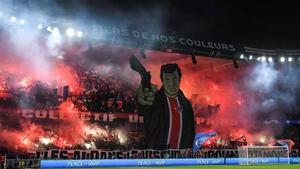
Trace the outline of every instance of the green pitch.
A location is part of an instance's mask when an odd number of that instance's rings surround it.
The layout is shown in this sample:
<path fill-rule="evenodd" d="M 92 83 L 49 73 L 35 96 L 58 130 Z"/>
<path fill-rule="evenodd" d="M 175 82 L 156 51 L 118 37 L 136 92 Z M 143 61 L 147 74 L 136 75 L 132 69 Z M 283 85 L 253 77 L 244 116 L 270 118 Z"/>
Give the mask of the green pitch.
<path fill-rule="evenodd" d="M 247 166 L 233 165 L 203 165 L 199 166 L 178 166 L 160 167 L 120 167 L 102 168 L 96 168 L 99 169 L 158 169 L 156 168 L 161 169 L 299 169 L 300 167 L 300 165 L 251 165 Z"/>

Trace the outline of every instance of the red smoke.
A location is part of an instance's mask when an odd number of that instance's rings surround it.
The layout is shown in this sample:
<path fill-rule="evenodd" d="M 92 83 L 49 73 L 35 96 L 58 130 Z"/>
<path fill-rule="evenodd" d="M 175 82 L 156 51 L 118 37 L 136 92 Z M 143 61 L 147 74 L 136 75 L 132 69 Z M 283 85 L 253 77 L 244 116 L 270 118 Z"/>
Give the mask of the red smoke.
<path fill-rule="evenodd" d="M 197 66 L 192 64 L 190 56 L 180 55 L 176 55 L 172 53 L 167 53 L 151 51 L 146 51 L 147 59 L 145 60 L 141 59 L 151 73 L 152 77 L 152 83 L 161 86 L 160 75 L 160 65 L 167 63 L 174 62 L 178 63 L 182 70 L 181 88 L 185 94 L 191 101 L 195 107 L 194 111 L 197 122 L 197 132 L 216 131 L 220 137 L 227 139 L 231 137 L 236 138 L 245 135 L 250 143 L 265 135 L 273 136 L 268 130 L 261 129 L 260 132 L 249 132 L 255 119 L 251 117 L 251 109 L 247 110 L 247 105 L 251 101 L 247 96 L 253 94 L 243 90 L 240 82 L 242 78 L 253 65 L 242 64 L 240 69 L 234 69 L 231 61 L 199 57 Z M 107 131 L 99 126 L 84 122 L 78 115 L 78 111 L 71 101 L 67 100 L 58 107 L 60 113 L 63 113 L 62 117 L 69 117 L 57 123 L 37 124 L 28 120 L 17 119 L 17 123 L 22 127 L 17 129 L 6 127 L 1 124 L 1 128 L 0 137 L 7 146 L 13 148 L 19 148 L 34 149 L 39 148 L 40 144 L 52 144 L 61 148 L 65 148 L 108 136 Z M 67 85 L 70 87 L 71 95 L 75 95 L 81 92 L 83 88 L 80 83 L 77 72 L 63 60 L 53 57 L 45 58 L 47 65 L 40 65 L 40 67 L 32 67 L 30 61 L 14 54 L 9 52 L 1 54 L 0 91 L 4 91 L 5 88 L 30 88 L 32 83 L 40 80 L 51 88 Z M 135 81 L 136 74 L 128 67 L 129 56 L 130 50 L 126 49 L 126 53 L 118 51 L 118 47 L 110 46 L 105 49 L 114 49 L 109 59 L 106 55 L 106 60 L 100 60 L 105 57 L 99 53 L 98 63 L 93 63 L 99 70 L 104 75 L 111 70 L 121 67 L 123 69 L 122 80 L 131 81 Z M 207 112 L 207 107 L 216 105 L 220 103 L 220 111 L 213 113 Z M 104 54 L 110 54 L 106 50 Z M 9 84 L 7 79 L 11 79 Z M 18 117 L 17 113 L 14 117 Z"/>

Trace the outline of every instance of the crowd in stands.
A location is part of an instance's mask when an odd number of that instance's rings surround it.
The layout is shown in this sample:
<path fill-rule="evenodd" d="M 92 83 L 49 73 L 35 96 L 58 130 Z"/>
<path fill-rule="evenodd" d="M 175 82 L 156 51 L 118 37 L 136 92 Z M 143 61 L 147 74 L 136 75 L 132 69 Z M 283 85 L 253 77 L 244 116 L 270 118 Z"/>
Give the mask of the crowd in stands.
<path fill-rule="evenodd" d="M 105 113 L 137 113 L 136 102 L 135 98 L 136 94 L 136 90 L 139 82 L 131 81 L 123 77 L 121 77 L 121 73 L 116 70 L 102 74 L 99 73 L 92 69 L 78 65 L 73 65 L 75 76 L 78 83 L 82 90 L 73 93 L 70 89 L 67 92 L 67 98 L 61 98 L 58 93 L 57 89 L 47 83 L 39 81 L 29 80 L 23 81 L 21 86 L 19 85 L 15 85 L 20 78 L 15 76 L 12 74 L 0 74 L 1 93 L 5 93 L 5 97 L 0 97 L 0 106 L 6 106 L 39 109 L 54 109 L 58 107 L 60 103 L 66 100 L 71 100 L 76 108 L 80 111 L 98 112 Z M 131 136 L 130 134 L 126 140 L 126 143 L 121 143 L 119 138 L 115 131 L 116 128 L 123 124 L 115 124 L 110 126 L 106 124 L 106 128 L 108 135 L 100 139 L 94 140 L 94 148 L 110 150 L 115 149 L 121 149 L 140 148 L 142 132 L 138 130 L 140 126 L 135 126 L 133 133 L 130 129 Z M 86 149 L 85 145 L 73 145 L 68 147 L 63 147 L 66 149 Z M 43 145 L 44 148 L 59 148 L 50 143 L 48 146 Z"/>
<path fill-rule="evenodd" d="M 74 94 L 71 90 L 66 91 L 69 98 L 71 98 L 75 105 L 80 111 L 101 112 L 105 112 L 132 113 L 137 112 L 135 100 L 135 92 L 138 84 L 134 81 L 125 80 L 119 75 L 122 73 L 115 70 L 106 74 L 98 74 L 95 70 L 81 67 L 77 65 L 75 69 L 78 84 L 83 89 L 78 93 Z M 57 92 L 57 88 L 41 81 L 28 80 L 21 82 L 16 82 L 17 77 L 15 77 L 11 74 L 6 74 L 7 78 L 0 78 L 0 93 L 5 94 L 6 100 L 13 99 L 17 105 L 26 108 L 44 108 L 48 109 L 57 107 L 60 101 Z M 15 83 L 23 83 L 23 86 L 16 86 Z M 0 100 L 5 97 L 0 96 Z"/>
<path fill-rule="evenodd" d="M 127 78 L 121 77 L 122 72 L 115 71 L 102 74 L 86 67 L 77 65 L 73 67 L 76 73 L 78 84 L 83 89 L 78 93 L 74 94 L 69 90 L 67 99 L 71 100 L 79 111 L 99 112 L 108 113 L 112 112 L 115 113 L 137 113 L 136 100 L 136 91 L 139 81 L 133 81 L 123 80 Z M 16 83 L 13 78 L 13 75 L 9 75 L 8 78 L 0 78 L 0 105 L 13 106 L 18 106 L 24 108 L 51 109 L 59 106 L 61 101 L 53 87 L 46 83 L 38 81 L 27 81 L 23 88 L 17 88 L 12 84 Z M 112 150 L 120 149 L 124 150 L 138 148 L 143 148 L 143 143 L 140 136 L 129 136 L 125 144 L 120 142 L 118 135 L 114 132 L 115 128 L 109 127 L 107 129 L 109 134 L 102 139 L 94 140 L 94 146 L 99 149 Z M 205 144 L 203 148 L 214 149 L 232 149 L 242 145 L 247 145 L 246 139 L 245 141 L 230 141 L 225 144 L 220 144 L 216 141 L 210 144 Z M 220 109 L 220 105 L 210 106 L 207 113 L 211 114 L 214 113 Z M 75 146 L 63 147 L 66 149 L 87 149 L 86 145 L 73 145 Z M 45 148 L 49 149 L 58 148 L 50 144 Z M 300 132 L 295 130 L 294 134 L 296 139 L 296 134 Z"/>
<path fill-rule="evenodd" d="M 79 84 L 83 87 L 83 91 L 74 97 L 73 100 L 78 109 L 83 111 L 100 112 L 108 112 L 129 113 L 137 112 L 136 105 L 135 97 L 135 93 L 137 85 L 134 81 L 130 81 L 121 80 L 125 78 L 120 77 L 121 72 L 109 72 L 105 75 L 100 75 L 93 70 L 85 69 L 81 67 L 77 66 L 76 70 L 78 75 Z"/>

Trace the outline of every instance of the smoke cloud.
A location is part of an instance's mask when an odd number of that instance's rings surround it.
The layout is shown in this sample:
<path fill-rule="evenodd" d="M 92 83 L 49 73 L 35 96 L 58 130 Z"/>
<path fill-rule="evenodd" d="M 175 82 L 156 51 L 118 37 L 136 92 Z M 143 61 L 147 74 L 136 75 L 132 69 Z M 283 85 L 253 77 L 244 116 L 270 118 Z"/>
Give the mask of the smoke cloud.
<path fill-rule="evenodd" d="M 88 37 L 83 42 L 73 41 L 64 37 L 65 26 L 77 26 L 84 30 L 89 30 L 89 26 L 102 19 L 105 24 L 111 23 L 107 17 L 87 19 L 92 16 L 83 5 L 78 2 L 72 4 L 84 7 L 73 16 L 77 18 L 72 24 L 67 18 L 71 16 L 67 14 L 68 9 L 57 2 L 45 1 L 34 3 L 27 1 L 18 1 L 1 0 L 0 10 L 3 15 L 0 16 L 0 80 L 6 83 L 0 85 L 1 89 L 8 86 L 13 89 L 28 87 L 32 81 L 38 81 L 52 88 L 66 85 L 70 86 L 72 92 L 82 91 L 83 87 L 79 82 L 77 72 L 73 68 L 70 63 L 75 61 L 80 65 L 88 67 L 98 75 L 117 74 L 125 83 L 132 83 L 138 88 L 140 77 L 129 68 L 129 59 L 132 53 L 140 58 L 140 50 L 96 43 L 91 46 L 87 46 Z M 192 65 L 190 56 L 146 50 L 147 59 L 140 59 L 151 73 L 152 77 L 152 83 L 162 86 L 159 76 L 160 66 L 165 63 L 176 62 L 181 67 L 183 74 L 181 82 L 181 88 L 185 94 L 193 102 L 195 116 L 200 118 L 197 122 L 197 132 L 208 131 L 216 131 L 224 137 L 238 137 L 243 134 L 252 141 L 263 136 L 273 137 L 283 132 L 282 126 L 266 127 L 264 120 L 286 119 L 285 113 L 293 112 L 298 109 L 297 104 L 299 89 L 299 69 L 290 65 L 280 66 L 263 63 L 240 63 L 240 69 L 234 69 L 231 61 L 226 60 L 198 57 L 198 65 Z M 59 106 L 60 111 L 69 114 L 69 119 L 57 124 L 37 124 L 27 120 L 16 118 L 20 114 L 2 115 L 0 126 L 0 139 L 12 149 L 16 145 L 23 145 L 33 149 L 35 140 L 39 140 L 41 136 L 47 136 L 46 140 L 55 137 L 56 145 L 60 147 L 76 144 L 83 144 L 86 138 L 85 133 L 96 131 L 106 135 L 102 128 L 86 123 L 77 117 L 72 115 L 78 112 L 72 103 L 67 101 Z M 161 24 L 163 21 L 160 16 L 165 14 L 161 7 L 155 6 L 147 12 L 142 9 L 130 13 L 128 17 L 139 16 L 139 19 L 121 23 L 125 27 L 130 28 L 133 22 L 143 25 L 142 30 L 164 34 L 164 29 Z M 40 30 L 36 27 L 40 24 L 50 26 L 49 29 Z M 215 106 L 220 104 L 220 110 L 212 111 L 208 106 Z M 117 13 L 115 17 L 120 18 L 123 14 Z M 18 103 L 20 107 L 26 107 L 26 104 Z M 65 19 L 58 16 L 66 14 Z M 15 15 L 16 19 L 10 18 Z"/>

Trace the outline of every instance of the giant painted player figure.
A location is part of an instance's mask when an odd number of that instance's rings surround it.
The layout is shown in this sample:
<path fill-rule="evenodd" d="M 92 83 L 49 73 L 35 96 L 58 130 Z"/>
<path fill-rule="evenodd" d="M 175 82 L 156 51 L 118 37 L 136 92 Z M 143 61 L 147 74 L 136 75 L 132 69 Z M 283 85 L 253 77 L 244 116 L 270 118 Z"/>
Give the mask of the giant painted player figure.
<path fill-rule="evenodd" d="M 163 85 L 157 92 L 156 86 L 152 85 L 150 90 L 141 86 L 138 92 L 138 101 L 139 113 L 144 116 L 146 140 L 147 148 L 158 149 L 166 149 L 170 148 L 177 149 L 192 148 L 195 134 L 194 116 L 193 111 L 191 104 L 184 94 L 180 89 L 181 71 L 177 64 L 167 64 L 161 66 L 160 76 L 163 83 Z"/>

